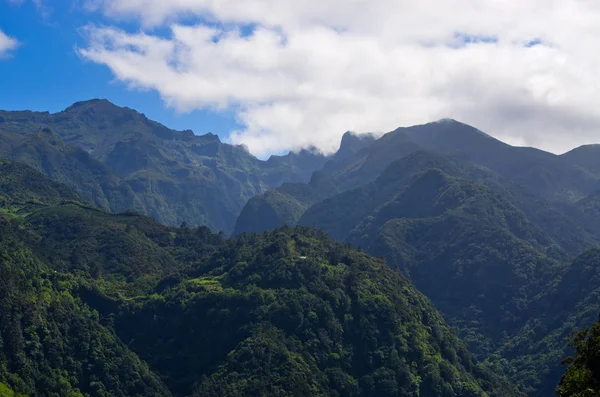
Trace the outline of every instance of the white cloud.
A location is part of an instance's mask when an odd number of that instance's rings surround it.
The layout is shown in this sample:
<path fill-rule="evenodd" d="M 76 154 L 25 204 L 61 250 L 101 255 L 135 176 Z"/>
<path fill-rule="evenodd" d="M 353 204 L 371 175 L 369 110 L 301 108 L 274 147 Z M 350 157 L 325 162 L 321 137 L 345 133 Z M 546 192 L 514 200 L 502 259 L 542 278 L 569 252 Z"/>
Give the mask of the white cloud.
<path fill-rule="evenodd" d="M 11 50 L 15 49 L 18 45 L 18 41 L 15 39 L 8 36 L 1 30 L 0 31 L 0 58 L 8 54 Z"/>
<path fill-rule="evenodd" d="M 142 31 L 131 33 L 112 27 L 88 27 L 89 46 L 79 51 L 85 58 L 108 66 L 117 78 L 135 87 L 158 90 L 167 104 L 183 111 L 205 107 L 234 108 L 244 129 L 231 135 L 231 142 L 246 144 L 257 156 L 313 144 L 325 151 L 334 151 L 344 130 L 387 131 L 399 127 L 449 116 L 471 124 L 506 141 L 536 146 L 561 152 L 579 144 L 600 141 L 600 76 L 596 72 L 600 64 L 597 48 L 600 43 L 600 3 L 590 0 L 422 0 L 417 2 L 402 0 L 189 0 L 96 0 L 88 4 L 117 19 L 132 18 L 141 21 Z M 201 17 L 207 24 L 183 25 L 192 16 Z M 167 25 L 171 34 L 159 36 L 154 27 Z M 246 26 L 255 26 L 250 36 L 241 33 Z"/>

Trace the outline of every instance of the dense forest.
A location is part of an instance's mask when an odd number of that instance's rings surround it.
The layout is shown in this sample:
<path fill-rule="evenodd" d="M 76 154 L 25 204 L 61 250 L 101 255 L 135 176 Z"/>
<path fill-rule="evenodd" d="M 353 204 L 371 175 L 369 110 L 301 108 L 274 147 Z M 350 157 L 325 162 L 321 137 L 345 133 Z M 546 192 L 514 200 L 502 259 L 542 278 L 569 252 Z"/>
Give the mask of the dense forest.
<path fill-rule="evenodd" d="M 599 396 L 598 369 L 600 294 L 600 166 L 595 147 L 579 148 L 562 156 L 506 145 L 473 128 L 451 120 L 393 131 L 380 137 L 345 134 L 339 152 L 327 157 L 308 150 L 260 161 L 241 148 L 221 143 L 216 136 L 171 130 L 130 109 L 95 100 L 76 104 L 61 113 L 0 112 L 0 221 L 0 397 L 8 396 L 422 396 Z"/>
<path fill-rule="evenodd" d="M 2 258 L 0 379 L 5 394 L 46 396 L 333 395 L 428 395 L 451 396 L 519 395 L 508 382 L 476 361 L 429 302 L 408 281 L 381 261 L 341 244 L 314 230 L 286 228 L 262 235 L 251 234 L 229 241 L 205 228 L 167 227 L 136 213 L 111 215 L 73 200 L 74 193 L 54 182 L 38 183 L 43 177 L 26 166 L 5 167 L 4 177 L 13 181 L 14 190 L 4 192 L 9 203 L 0 222 L 0 251 Z M 36 203 L 19 202 L 19 196 L 36 193 Z M 66 191 L 65 201 L 56 203 L 57 187 Z"/>
<path fill-rule="evenodd" d="M 557 392 L 559 397 L 574 396 L 595 396 L 600 395 L 600 321 L 588 329 L 582 331 L 574 338 L 573 345 L 576 349 L 576 358 L 570 357 L 564 361 L 570 365 L 568 369 L 561 379 Z"/>

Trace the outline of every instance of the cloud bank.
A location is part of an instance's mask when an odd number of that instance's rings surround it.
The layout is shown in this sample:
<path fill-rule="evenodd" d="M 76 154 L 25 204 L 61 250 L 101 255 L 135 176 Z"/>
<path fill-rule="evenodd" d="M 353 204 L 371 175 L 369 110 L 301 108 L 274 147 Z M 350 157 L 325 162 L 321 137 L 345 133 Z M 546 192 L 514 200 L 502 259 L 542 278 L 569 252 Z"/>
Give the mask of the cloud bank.
<path fill-rule="evenodd" d="M 254 154 L 261 156 L 288 149 L 314 145 L 327 153 L 336 149 L 344 130 L 379 132 L 447 117 L 469 123 L 509 143 L 535 146 L 559 153 L 582 143 L 600 142 L 600 77 L 599 73 L 600 3 L 593 0 L 422 0 L 418 2 L 401 0 L 183 0 L 94 0 L 87 5 L 112 18 L 112 25 L 86 27 L 88 46 L 79 50 L 83 57 L 109 67 L 117 78 L 134 87 L 156 90 L 167 104 L 181 111 L 203 108 L 234 109 L 242 129 L 231 134 L 231 143 L 245 143 Z M 118 27 L 121 21 L 140 23 L 137 31 L 125 31 Z"/>
<path fill-rule="evenodd" d="M 15 39 L 8 36 L 1 30 L 0 31 L 0 58 L 6 56 L 9 52 L 10 51 L 14 49 L 18 46 L 18 41 Z"/>

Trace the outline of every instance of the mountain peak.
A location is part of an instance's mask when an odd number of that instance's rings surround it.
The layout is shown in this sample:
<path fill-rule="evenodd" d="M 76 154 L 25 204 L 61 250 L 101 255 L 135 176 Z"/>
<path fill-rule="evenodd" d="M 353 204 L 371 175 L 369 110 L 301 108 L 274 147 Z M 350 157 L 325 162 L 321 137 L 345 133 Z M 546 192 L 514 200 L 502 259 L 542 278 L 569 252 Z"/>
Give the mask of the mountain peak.
<path fill-rule="evenodd" d="M 213 132 L 208 132 L 208 133 L 201 135 L 200 135 L 197 137 L 201 138 L 206 141 L 211 142 L 216 142 L 221 143 L 221 141 L 218 135 L 211 133 Z"/>
<path fill-rule="evenodd" d="M 88 100 L 75 102 L 75 103 L 65 109 L 64 112 L 72 113 L 73 112 L 77 112 L 85 110 L 92 108 L 101 108 L 105 109 L 110 108 L 121 108 L 106 99 L 100 98 L 95 98 Z"/>
<path fill-rule="evenodd" d="M 433 122 L 433 123 L 444 124 L 465 124 L 460 122 L 455 119 L 451 118 L 442 118 L 438 120 Z"/>
<path fill-rule="evenodd" d="M 374 135 L 371 133 L 360 133 L 353 131 L 347 131 L 343 134 L 342 139 L 342 143 L 346 142 L 357 141 L 362 141 L 370 139 L 374 139 Z"/>
<path fill-rule="evenodd" d="M 340 147 L 335 157 L 346 157 L 353 154 L 358 152 L 369 145 L 376 140 L 375 135 L 371 133 L 367 133 L 361 134 L 351 131 L 347 131 L 343 136 L 341 142 Z"/>

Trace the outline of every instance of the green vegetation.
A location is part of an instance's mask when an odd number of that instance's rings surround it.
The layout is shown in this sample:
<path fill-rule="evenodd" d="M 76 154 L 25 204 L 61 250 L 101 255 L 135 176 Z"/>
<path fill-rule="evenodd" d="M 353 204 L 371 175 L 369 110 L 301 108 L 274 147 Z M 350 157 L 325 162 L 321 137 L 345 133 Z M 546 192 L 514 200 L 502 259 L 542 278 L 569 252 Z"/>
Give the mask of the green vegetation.
<path fill-rule="evenodd" d="M 0 392 L 6 395 L 94 397 L 107 396 L 290 396 L 294 395 L 337 396 L 514 396 L 521 395 L 498 374 L 493 374 L 476 361 L 427 299 L 415 289 L 409 281 L 381 261 L 330 239 L 324 233 L 309 229 L 286 228 L 262 235 L 246 234 L 228 241 L 206 228 L 168 227 L 137 213 L 111 214 L 74 201 L 59 200 L 56 194 L 60 187 L 28 168 L 11 167 L 2 178 L 16 180 L 22 171 L 40 179 L 36 205 L 25 204 L 14 216 L 0 217 Z M 12 204 L 28 187 L 13 193 L 2 191 Z M 64 188 L 68 198 L 74 193 Z"/>
<path fill-rule="evenodd" d="M 600 321 L 588 329 L 579 333 L 574 340 L 574 344 L 577 356 L 566 360 L 569 365 L 567 372 L 562 377 L 557 391 L 558 397 L 594 397 L 600 395 Z"/>
<path fill-rule="evenodd" d="M 8 161 L 0 158 L 0 207 L 5 208 L 12 208 L 29 204 L 44 204 L 53 205 L 70 200 L 74 201 L 81 200 L 77 194 L 62 184 L 54 182 L 45 177 L 34 170 L 24 165 L 17 163 Z"/>
<path fill-rule="evenodd" d="M 9 160 L 0 159 L 0 396 L 389 396 L 516 396 L 523 392 L 533 397 L 560 396 L 598 395 L 598 324 L 579 334 L 569 348 L 574 330 L 589 328 L 600 312 L 600 249 L 590 249 L 600 243 L 600 177 L 595 145 L 558 156 L 533 149 L 510 147 L 470 127 L 450 120 L 394 131 L 378 139 L 345 134 L 338 154 L 327 158 L 308 150 L 259 162 L 242 147 L 223 145 L 215 135 L 196 136 L 190 131 L 174 131 L 104 100 L 78 103 L 61 113 L 0 112 L 0 154 Z M 211 230 L 234 231 L 237 237 L 229 240 Z M 566 373 L 560 361 L 575 352 Z"/>
<path fill-rule="evenodd" d="M 151 120 L 131 109 L 118 107 L 105 100 L 92 100 L 75 104 L 64 111 L 55 114 L 32 112 L 0 112 L 0 155 L 31 166 L 52 179 L 62 182 L 75 190 L 86 200 L 108 211 L 115 213 L 132 210 L 151 216 L 165 224 L 176 225 L 186 222 L 193 226 L 204 225 L 216 231 L 232 232 L 237 218 L 243 206 L 249 198 L 287 182 L 307 182 L 312 173 L 323 165 L 327 158 L 316 152 L 307 150 L 261 161 L 249 154 L 245 148 L 221 143 L 218 137 L 212 134 L 197 136 L 191 131 L 175 131 Z"/>
<path fill-rule="evenodd" d="M 98 312 L 83 302 L 76 292 L 84 279 L 68 274 L 58 273 L 33 252 L 24 242 L 32 238 L 24 234 L 19 226 L 10 221 L 0 219 L 0 371 L 1 393 L 8 396 L 17 395 L 58 397 L 101 396 L 168 396 L 169 392 L 162 383 L 135 354 L 128 350 L 109 327 L 105 326 L 99 317 Z"/>
<path fill-rule="evenodd" d="M 349 242 L 376 256 L 384 256 L 390 265 L 400 270 L 431 300 L 477 356 L 493 369 L 506 372 L 519 387 L 534 397 L 552 394 L 562 372 L 560 362 L 568 353 L 568 341 L 573 330 L 588 327 L 600 311 L 594 289 L 565 284 L 573 274 L 586 275 L 577 264 L 587 260 L 584 253 L 576 262 L 572 257 L 600 243 L 600 220 L 595 190 L 598 185 L 597 160 L 587 148 L 561 157 L 533 149 L 510 147 L 464 124 L 448 121 L 395 130 L 352 155 L 326 163 L 322 171 L 315 173 L 309 184 L 298 184 L 292 192 L 280 188 L 252 199 L 243 210 L 236 227 L 240 231 L 265 230 L 286 223 L 320 228 L 336 239 Z M 568 295 L 568 291 L 580 291 L 580 298 L 552 305 Z M 277 209 L 277 217 L 265 216 L 272 209 Z"/>
<path fill-rule="evenodd" d="M 128 301 L 122 316 L 117 319 L 117 329 L 122 339 L 157 371 L 165 376 L 166 382 L 175 395 L 217 396 L 225 390 L 227 395 L 332 395 L 349 396 L 418 395 L 455 396 L 512 395 L 513 391 L 478 365 L 425 298 L 412 287 L 409 282 L 382 262 L 334 242 L 321 233 L 305 229 L 288 228 L 261 235 L 245 235 L 225 243 L 205 265 L 191 271 L 195 278 L 172 286 L 147 299 Z"/>

